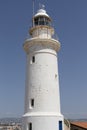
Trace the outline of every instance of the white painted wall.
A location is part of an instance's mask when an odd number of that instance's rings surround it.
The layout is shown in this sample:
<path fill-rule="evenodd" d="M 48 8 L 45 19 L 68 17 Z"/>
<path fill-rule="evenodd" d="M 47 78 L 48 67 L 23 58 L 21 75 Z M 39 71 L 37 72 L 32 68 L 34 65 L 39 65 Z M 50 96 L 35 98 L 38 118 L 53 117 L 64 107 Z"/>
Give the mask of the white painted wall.
<path fill-rule="evenodd" d="M 57 68 L 57 55 L 55 51 L 50 49 L 46 49 L 46 47 L 36 45 L 38 46 L 30 48 L 29 49 L 29 50 L 32 49 L 32 52 L 27 55 L 27 74 L 26 89 L 27 87 L 26 95 L 28 98 L 26 100 L 26 105 L 25 105 L 27 113 L 29 111 L 39 112 L 37 111 L 46 112 L 55 112 L 60 113 L 60 109 L 59 88 L 58 69 Z M 29 102 L 33 97 L 35 101 L 35 104 L 34 109 L 29 108 Z M 35 56 L 35 63 L 32 63 L 32 57 Z M 43 48 L 42 50 L 40 49 Z"/>
<path fill-rule="evenodd" d="M 32 125 L 32 130 L 58 130 L 59 129 L 58 126 L 59 128 L 58 124 L 59 126 L 58 121 L 58 117 L 54 116 L 53 117 L 51 116 L 40 116 L 42 117 L 38 116 L 36 117 L 27 117 L 25 121 L 25 125 L 26 124 L 24 128 L 25 130 L 29 130 L 28 124 L 29 122 L 33 122 Z"/>
<path fill-rule="evenodd" d="M 26 83 L 25 102 L 25 110 L 24 121 L 26 125 L 24 125 L 24 129 L 28 130 L 28 126 L 29 122 L 32 122 L 33 128 L 33 130 L 42 130 L 40 129 L 44 130 L 53 129 L 58 130 L 58 121 L 61 120 L 63 121 L 63 116 L 61 115 L 60 108 L 60 100 L 59 85 L 58 66 L 57 53 L 53 48 L 52 50 L 52 46 L 45 44 L 44 46 L 42 42 L 41 43 L 34 44 L 30 47 L 28 48 L 27 57 L 27 68 Z M 30 107 L 30 103 L 31 99 L 34 99 L 34 108 L 32 108 Z M 32 57 L 35 56 L 35 63 L 32 63 Z M 29 44 L 28 41 L 27 44 Z"/>

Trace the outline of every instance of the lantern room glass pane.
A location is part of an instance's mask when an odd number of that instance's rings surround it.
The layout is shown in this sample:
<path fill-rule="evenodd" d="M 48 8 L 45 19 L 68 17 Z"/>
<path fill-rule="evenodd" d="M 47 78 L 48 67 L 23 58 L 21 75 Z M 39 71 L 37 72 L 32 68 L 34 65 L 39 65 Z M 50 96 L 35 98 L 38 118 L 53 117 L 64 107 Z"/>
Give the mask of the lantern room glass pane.
<path fill-rule="evenodd" d="M 50 20 L 48 18 L 41 16 L 40 16 L 36 18 L 35 17 L 34 22 L 35 26 L 40 25 L 45 25 L 50 26 L 51 24 Z"/>

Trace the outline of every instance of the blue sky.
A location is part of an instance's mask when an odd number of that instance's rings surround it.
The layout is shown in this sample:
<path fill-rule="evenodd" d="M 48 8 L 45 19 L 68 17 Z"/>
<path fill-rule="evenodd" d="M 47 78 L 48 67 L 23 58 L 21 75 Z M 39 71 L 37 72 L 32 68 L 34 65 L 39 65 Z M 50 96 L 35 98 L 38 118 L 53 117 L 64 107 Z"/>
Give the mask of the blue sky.
<path fill-rule="evenodd" d="M 56 1 L 50 0 L 35 0 L 35 12 L 37 11 L 39 3 L 45 4 L 47 12 L 52 18 L 55 29 L 61 43 L 61 49 L 59 53 L 58 52 L 59 58 L 59 70 L 61 97 L 61 108 L 62 112 L 66 118 L 86 118 L 87 116 L 87 0 L 54 0 Z M 21 116 L 23 115 L 24 109 L 24 98 L 26 67 L 26 55 L 23 49 L 23 45 L 24 41 L 27 36 L 29 28 L 31 24 L 32 14 L 32 0 L 0 0 L 0 117 Z"/>

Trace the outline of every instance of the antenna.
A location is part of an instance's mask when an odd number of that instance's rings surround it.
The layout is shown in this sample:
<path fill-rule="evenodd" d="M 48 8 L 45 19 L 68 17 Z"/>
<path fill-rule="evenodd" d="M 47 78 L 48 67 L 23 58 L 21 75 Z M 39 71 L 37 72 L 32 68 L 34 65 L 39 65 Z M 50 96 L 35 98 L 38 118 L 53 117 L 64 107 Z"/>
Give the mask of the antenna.
<path fill-rule="evenodd" d="M 33 17 L 34 15 L 34 10 L 35 6 L 34 8 L 35 4 L 35 0 L 32 0 L 33 8 Z"/>
<path fill-rule="evenodd" d="M 32 12 L 33 10 L 32 14 L 34 17 L 35 6 L 35 0 L 32 0 Z M 33 27 L 34 25 L 34 18 L 33 19 Z"/>
<path fill-rule="evenodd" d="M 41 6 L 41 3 L 39 3 L 39 10 Z"/>

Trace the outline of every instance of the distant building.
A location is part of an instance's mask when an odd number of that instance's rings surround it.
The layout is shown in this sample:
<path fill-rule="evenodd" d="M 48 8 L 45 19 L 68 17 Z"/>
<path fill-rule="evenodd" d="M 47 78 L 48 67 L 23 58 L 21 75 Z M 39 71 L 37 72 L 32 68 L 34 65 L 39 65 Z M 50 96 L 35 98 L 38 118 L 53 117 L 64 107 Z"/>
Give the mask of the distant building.
<path fill-rule="evenodd" d="M 71 130 L 87 130 L 87 122 L 71 122 Z"/>
<path fill-rule="evenodd" d="M 0 125 L 0 130 L 21 130 L 21 127 L 17 125 L 12 126 L 14 125 L 2 125 L 1 127 Z"/>

